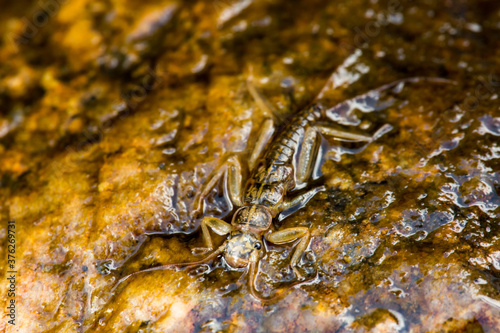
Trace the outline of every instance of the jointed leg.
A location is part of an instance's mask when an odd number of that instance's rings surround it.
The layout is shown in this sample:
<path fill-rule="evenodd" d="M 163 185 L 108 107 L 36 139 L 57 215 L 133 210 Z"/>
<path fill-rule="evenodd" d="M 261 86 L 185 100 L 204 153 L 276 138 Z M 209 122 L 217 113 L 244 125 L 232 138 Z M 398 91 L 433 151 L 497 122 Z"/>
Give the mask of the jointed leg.
<path fill-rule="evenodd" d="M 220 219 L 213 217 L 206 216 L 202 219 L 201 224 L 201 228 L 204 241 L 206 248 L 196 248 L 192 249 L 193 253 L 198 254 L 207 252 L 213 250 L 213 244 L 208 228 L 209 227 L 216 233 L 221 236 L 230 233 L 233 229 L 232 225 Z"/>
<path fill-rule="evenodd" d="M 300 238 L 302 238 L 297 246 L 290 262 L 290 266 L 300 280 L 302 276 L 296 267 L 309 242 L 310 234 L 308 228 L 304 227 L 294 227 L 274 232 L 266 235 L 265 238 L 270 242 L 276 244 L 281 244 L 290 242 Z"/>
<path fill-rule="evenodd" d="M 247 81 L 247 88 L 250 94 L 259 108 L 264 114 L 266 118 L 270 118 L 270 119 L 274 118 L 279 119 L 283 117 L 269 102 L 266 98 L 262 96 L 262 95 L 254 85 L 253 85 L 251 76 Z"/>
<path fill-rule="evenodd" d="M 353 110 L 357 109 L 365 113 L 382 110 L 395 104 L 397 100 L 390 97 L 389 93 L 393 93 L 396 94 L 400 92 L 404 84 L 409 83 L 426 82 L 430 82 L 438 84 L 455 84 L 457 82 L 441 78 L 429 77 L 413 77 L 394 81 L 342 102 L 328 109 L 324 110 L 324 114 L 329 120 L 336 121 L 342 118 L 355 126 L 360 121 L 352 114 Z M 322 99 L 324 92 L 329 89 L 326 85 L 318 96 L 316 100 Z"/>
<path fill-rule="evenodd" d="M 316 125 L 315 127 L 318 131 L 324 135 L 328 136 L 332 136 L 340 140 L 344 140 L 358 142 L 370 142 L 374 139 L 370 136 L 369 136 L 362 134 L 358 134 L 350 132 L 344 131 L 342 131 L 326 125 Z"/>
<path fill-rule="evenodd" d="M 324 190 L 327 188 L 324 186 L 318 186 L 302 194 L 297 196 L 290 200 L 282 202 L 281 211 L 285 211 L 295 206 L 298 210 L 299 209 L 305 206 L 308 202 L 315 195 L 319 192 Z M 282 219 L 281 217 L 280 220 Z"/>
<path fill-rule="evenodd" d="M 274 133 L 275 128 L 274 125 L 274 119 L 280 119 L 281 115 L 274 108 L 260 93 L 256 87 L 252 84 L 251 76 L 247 81 L 247 87 L 250 94 L 259 108 L 263 113 L 266 119 L 263 124 L 258 138 L 255 144 L 255 146 L 249 159 L 249 170 L 252 170 L 255 166 L 256 163 L 262 152 Z"/>
<path fill-rule="evenodd" d="M 267 118 L 264 122 L 258 138 L 255 144 L 255 146 L 249 159 L 248 166 L 249 164 L 249 170 L 253 170 L 259 157 L 261 156 L 262 152 L 274 133 L 275 128 L 274 127 L 274 122 L 271 118 Z"/>
<path fill-rule="evenodd" d="M 297 168 L 296 173 L 297 182 L 302 183 L 306 182 L 310 177 L 313 168 L 316 162 L 317 154 L 319 147 L 318 132 L 312 127 L 308 127 L 305 132 L 301 150 L 299 155 Z"/>
<path fill-rule="evenodd" d="M 297 183 L 303 183 L 308 181 L 310 177 L 317 159 L 317 154 L 320 143 L 318 135 L 318 132 L 328 136 L 333 136 L 339 139 L 343 140 L 367 142 L 370 142 L 374 139 L 370 136 L 338 130 L 332 127 L 323 124 L 321 125 L 315 125 L 307 128 L 305 132 L 299 157 L 296 173 Z"/>
<path fill-rule="evenodd" d="M 236 156 L 232 156 L 211 175 L 203 187 L 202 191 L 196 199 L 193 209 L 193 213 L 201 213 L 203 200 L 210 192 L 225 173 L 227 174 L 228 180 L 228 184 L 229 196 L 233 204 L 240 207 L 242 203 L 241 195 L 242 191 L 242 170 L 240 162 Z"/>
<path fill-rule="evenodd" d="M 237 206 L 242 206 L 242 168 L 239 160 L 235 155 L 228 160 L 229 165 L 228 167 L 227 180 L 229 195 L 233 204 Z"/>

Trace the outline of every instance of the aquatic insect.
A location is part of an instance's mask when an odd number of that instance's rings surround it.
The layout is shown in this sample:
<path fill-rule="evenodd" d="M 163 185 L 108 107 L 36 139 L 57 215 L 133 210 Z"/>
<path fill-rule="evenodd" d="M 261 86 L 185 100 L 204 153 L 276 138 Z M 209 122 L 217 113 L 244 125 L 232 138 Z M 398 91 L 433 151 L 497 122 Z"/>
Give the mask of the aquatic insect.
<path fill-rule="evenodd" d="M 330 125 L 336 116 L 343 113 L 353 105 L 363 105 L 368 100 L 377 102 L 382 91 L 391 89 L 407 82 L 416 82 L 424 79 L 442 82 L 447 80 L 423 78 L 411 78 L 393 82 L 343 102 L 331 108 L 325 108 L 318 104 L 314 104 L 293 116 L 279 133 L 275 133 L 275 121 L 277 117 L 271 108 L 253 85 L 249 82 L 248 90 L 267 117 L 248 160 L 249 178 L 244 187 L 243 176 L 243 164 L 239 156 L 230 156 L 208 178 L 195 201 L 194 213 L 202 213 L 204 200 L 222 177 L 226 177 L 229 197 L 234 206 L 240 207 L 234 214 L 230 224 L 216 217 L 206 216 L 201 220 L 201 229 L 205 247 L 192 250 L 200 254 L 212 251 L 205 259 L 196 262 L 178 263 L 155 267 L 131 274 L 120 280 L 118 284 L 130 277 L 139 273 L 176 267 L 188 267 L 202 264 L 214 259 L 222 254 L 228 265 L 234 268 L 248 267 L 249 276 L 248 283 L 249 292 L 258 300 L 265 302 L 274 300 L 280 297 L 291 288 L 278 290 L 274 296 L 268 298 L 261 296 L 256 288 L 259 261 L 264 256 L 265 242 L 280 244 L 298 241 L 290 261 L 290 265 L 298 281 L 295 285 L 311 282 L 314 278 L 306 281 L 297 267 L 310 241 L 310 233 L 307 227 L 297 227 L 275 230 L 273 220 L 278 214 L 289 210 L 293 211 L 303 206 L 318 192 L 324 190 L 325 186 L 318 186 L 292 198 L 287 195 L 299 185 L 307 183 L 318 160 L 319 135 L 333 136 L 342 140 L 370 143 L 392 129 L 389 125 L 383 126 L 372 136 L 340 131 Z M 209 229 L 221 236 L 227 235 L 227 239 L 215 249 Z"/>

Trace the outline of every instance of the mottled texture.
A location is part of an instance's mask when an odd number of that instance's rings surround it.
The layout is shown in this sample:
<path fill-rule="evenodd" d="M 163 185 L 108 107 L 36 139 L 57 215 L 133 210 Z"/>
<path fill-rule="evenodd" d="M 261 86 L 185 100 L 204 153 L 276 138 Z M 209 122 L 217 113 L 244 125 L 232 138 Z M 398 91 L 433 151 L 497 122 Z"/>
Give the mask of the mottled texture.
<path fill-rule="evenodd" d="M 455 332 L 500 332 L 500 39 L 500 3 L 496 1 L 392 1 L 298 1 L 222 0 L 190 1 L 43 0 L 4 2 L 0 15 L 0 264 L 2 309 L 7 306 L 7 221 L 16 221 L 17 325 L 12 326 L 2 317 L 0 331 L 15 332 L 218 332 Z M 445 78 L 455 83 L 419 81 L 402 84 L 383 95 L 378 107 L 372 97 L 337 110 L 338 129 L 372 135 L 383 128 L 378 138 L 369 144 L 322 139 L 323 162 L 315 171 L 327 190 L 317 194 L 305 207 L 276 223 L 281 228 L 309 226 L 312 238 L 298 269 L 315 282 L 297 287 L 275 304 L 263 305 L 248 294 L 246 278 L 219 259 L 205 266 L 177 271 L 173 269 L 138 274 L 116 287 L 116 281 L 128 274 L 164 264 L 197 260 L 190 249 L 203 246 L 199 226 L 201 217 L 191 215 L 194 199 L 211 171 L 233 153 L 246 158 L 265 117 L 246 89 L 248 77 L 282 115 L 295 114 L 312 103 L 317 95 L 325 109 L 395 80 L 418 76 Z M 267 254 L 261 259 L 257 287 L 266 296 L 296 282 L 289 265 L 292 246 L 267 244 Z M 207 196 L 205 214 L 229 221 L 235 209 L 227 200 L 223 182 Z M 223 239 L 215 234 L 214 243 L 221 244 Z M 163 233 L 146 237 L 146 232 Z"/>

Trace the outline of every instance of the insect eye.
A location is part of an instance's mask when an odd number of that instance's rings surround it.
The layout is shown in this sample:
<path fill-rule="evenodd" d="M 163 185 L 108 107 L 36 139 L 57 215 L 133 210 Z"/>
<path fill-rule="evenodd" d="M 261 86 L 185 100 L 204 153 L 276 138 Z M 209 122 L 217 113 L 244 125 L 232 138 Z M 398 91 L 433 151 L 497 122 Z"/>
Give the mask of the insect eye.
<path fill-rule="evenodd" d="M 256 242 L 254 245 L 254 248 L 258 250 L 261 249 L 262 245 L 260 242 Z"/>

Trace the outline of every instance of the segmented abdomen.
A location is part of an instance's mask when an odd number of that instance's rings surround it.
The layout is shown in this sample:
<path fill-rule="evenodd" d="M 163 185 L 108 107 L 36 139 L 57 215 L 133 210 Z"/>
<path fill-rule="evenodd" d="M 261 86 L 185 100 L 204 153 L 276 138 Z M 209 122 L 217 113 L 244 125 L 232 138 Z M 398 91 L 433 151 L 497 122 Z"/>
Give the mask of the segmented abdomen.
<path fill-rule="evenodd" d="M 281 202 L 287 191 L 293 189 L 295 185 L 294 178 L 293 159 L 295 153 L 299 147 L 299 143 L 304 134 L 305 130 L 309 124 L 320 119 L 321 115 L 321 109 L 317 106 L 313 106 L 302 111 L 291 119 L 288 125 L 280 132 L 273 139 L 262 157 L 261 161 L 253 171 L 249 180 L 247 187 L 245 202 L 252 204 L 258 204 L 271 207 Z"/>
<path fill-rule="evenodd" d="M 321 115 L 321 109 L 317 106 L 312 106 L 302 111 L 291 119 L 288 125 L 279 133 L 273 139 L 263 157 L 268 170 L 271 171 L 273 164 L 292 164 L 292 160 L 295 153 L 299 146 L 300 139 L 303 137 L 305 130 L 309 124 L 320 119 Z M 267 176 L 272 178 L 272 174 Z"/>

